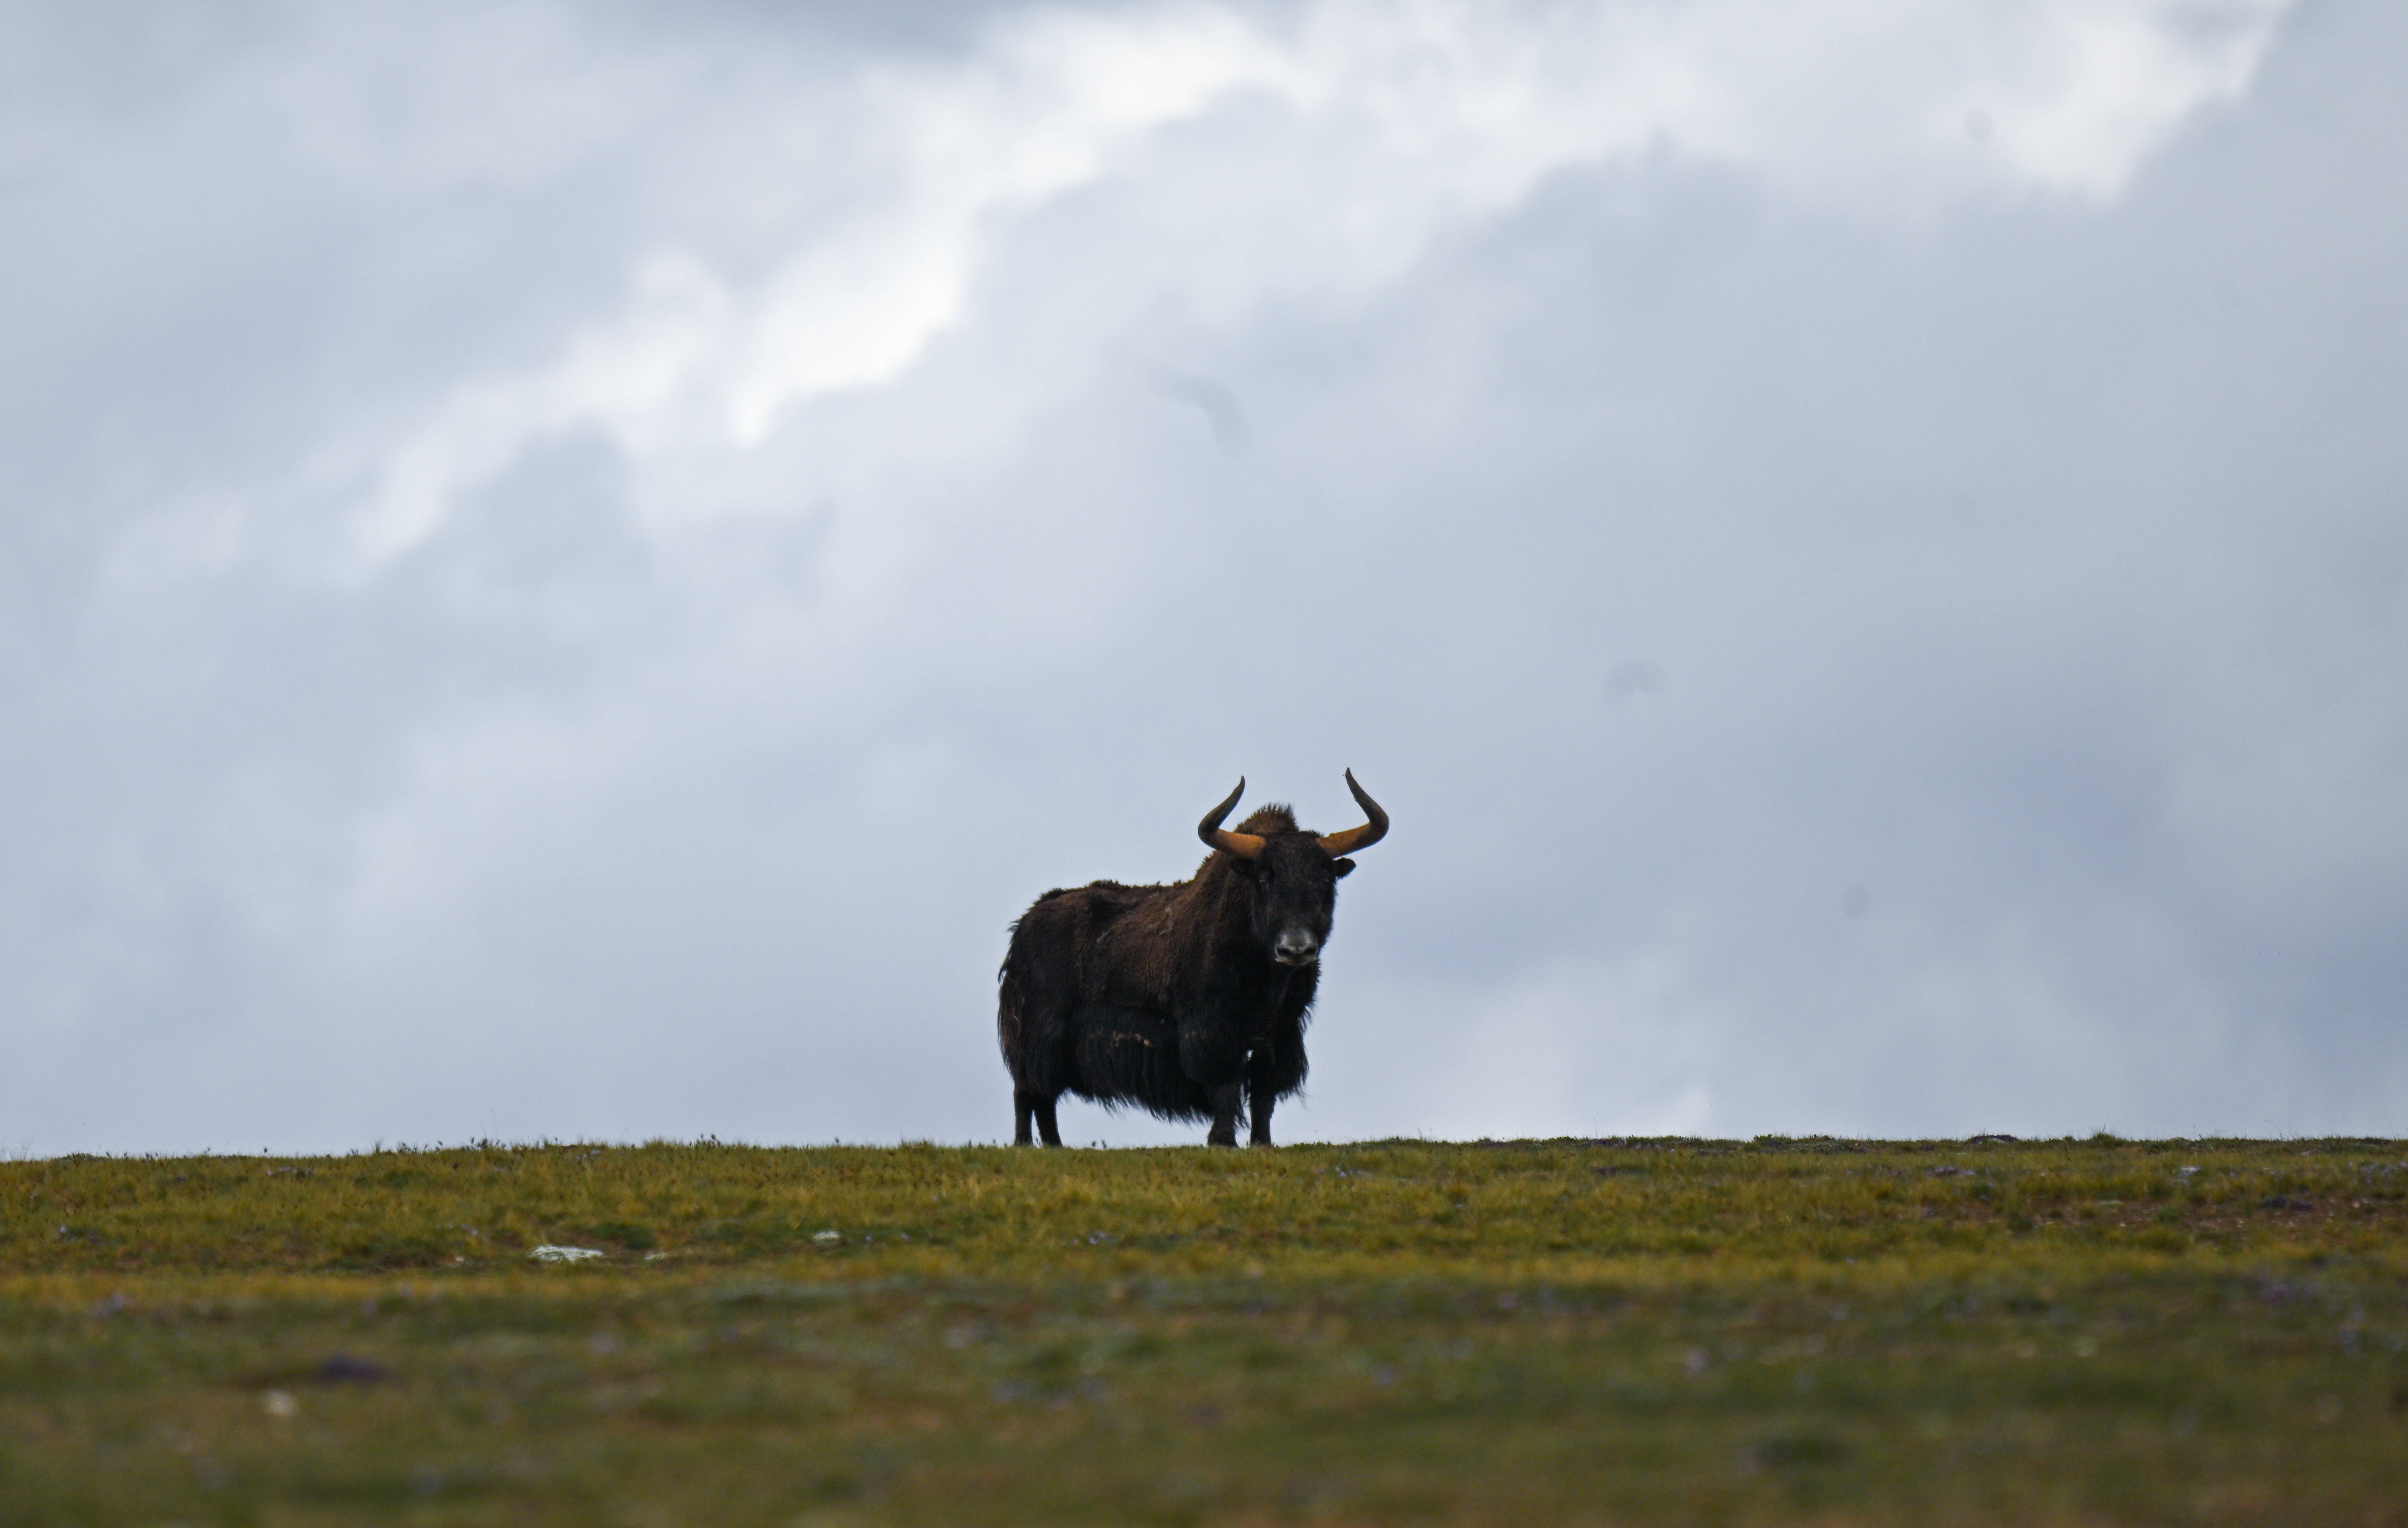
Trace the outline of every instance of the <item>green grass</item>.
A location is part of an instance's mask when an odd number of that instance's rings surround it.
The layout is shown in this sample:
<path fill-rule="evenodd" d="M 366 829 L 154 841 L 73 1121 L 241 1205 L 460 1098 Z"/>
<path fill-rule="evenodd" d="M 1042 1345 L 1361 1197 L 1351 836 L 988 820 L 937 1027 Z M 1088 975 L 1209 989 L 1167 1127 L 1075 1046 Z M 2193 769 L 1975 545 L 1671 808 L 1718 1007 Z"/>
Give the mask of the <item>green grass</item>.
<path fill-rule="evenodd" d="M 0 1523 L 1125 1524 L 2408 1522 L 2408 1146 L 2391 1141 L 2045 1143 L 1577 1142 L 1039 1153 L 984 1148 L 487 1147 L 288 1160 L 85 1158 L 0 1163 Z M 575 1265 L 533 1261 L 547 1243 L 605 1251 Z"/>

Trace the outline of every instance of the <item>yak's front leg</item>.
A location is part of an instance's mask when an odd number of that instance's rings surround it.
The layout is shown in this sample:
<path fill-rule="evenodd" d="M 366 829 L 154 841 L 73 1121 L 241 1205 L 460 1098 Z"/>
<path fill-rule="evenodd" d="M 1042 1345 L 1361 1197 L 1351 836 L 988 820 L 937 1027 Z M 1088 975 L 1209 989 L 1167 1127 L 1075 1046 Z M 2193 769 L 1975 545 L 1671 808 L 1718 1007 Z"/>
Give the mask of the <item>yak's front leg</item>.
<path fill-rule="evenodd" d="M 1270 1120 L 1277 1099 L 1297 1092 L 1304 1078 L 1301 1027 L 1292 1016 L 1254 1047 L 1249 1057 L 1245 1078 L 1249 1096 L 1252 1146 L 1271 1147 Z"/>
<path fill-rule="evenodd" d="M 1250 1146 L 1268 1148 L 1273 1146 L 1269 1123 L 1277 1095 L 1274 1086 L 1267 1081 L 1257 1078 L 1249 1080 Z"/>
<path fill-rule="evenodd" d="M 1241 1084 L 1234 1082 L 1211 1087 L 1209 1095 L 1213 1110 L 1213 1123 L 1208 1137 L 1208 1146 L 1234 1147 L 1237 1144 L 1236 1122 L 1240 1104 Z"/>

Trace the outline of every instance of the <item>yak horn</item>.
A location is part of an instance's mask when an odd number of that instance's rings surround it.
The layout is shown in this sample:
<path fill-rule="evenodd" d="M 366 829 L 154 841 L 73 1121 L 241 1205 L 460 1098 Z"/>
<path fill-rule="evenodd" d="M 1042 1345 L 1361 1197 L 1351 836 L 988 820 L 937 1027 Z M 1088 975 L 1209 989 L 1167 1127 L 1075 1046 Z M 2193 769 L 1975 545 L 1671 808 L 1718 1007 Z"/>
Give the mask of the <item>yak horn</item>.
<path fill-rule="evenodd" d="M 1261 836 L 1221 829 L 1220 825 L 1234 808 L 1245 788 L 1242 776 L 1236 788 L 1198 823 L 1198 837 L 1209 846 L 1244 859 L 1252 859 L 1262 854 L 1267 841 Z"/>
<path fill-rule="evenodd" d="M 1349 769 L 1345 774 L 1346 783 L 1355 800 L 1367 814 L 1369 819 L 1364 825 L 1339 832 L 1321 836 L 1318 840 L 1320 846 L 1333 857 L 1344 855 L 1369 846 L 1380 841 L 1388 832 L 1389 819 L 1384 811 L 1354 780 Z"/>

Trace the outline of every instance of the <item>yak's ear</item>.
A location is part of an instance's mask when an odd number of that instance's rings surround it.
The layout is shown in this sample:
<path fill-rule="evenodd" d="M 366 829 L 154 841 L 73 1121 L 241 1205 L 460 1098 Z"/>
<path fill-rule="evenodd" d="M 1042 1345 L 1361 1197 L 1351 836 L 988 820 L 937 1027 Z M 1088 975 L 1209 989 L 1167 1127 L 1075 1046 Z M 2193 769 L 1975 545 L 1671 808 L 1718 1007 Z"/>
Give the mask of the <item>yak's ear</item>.
<path fill-rule="evenodd" d="M 1340 858 L 1332 861 L 1334 876 L 1342 878 L 1351 872 L 1355 867 L 1355 862 L 1350 858 Z"/>

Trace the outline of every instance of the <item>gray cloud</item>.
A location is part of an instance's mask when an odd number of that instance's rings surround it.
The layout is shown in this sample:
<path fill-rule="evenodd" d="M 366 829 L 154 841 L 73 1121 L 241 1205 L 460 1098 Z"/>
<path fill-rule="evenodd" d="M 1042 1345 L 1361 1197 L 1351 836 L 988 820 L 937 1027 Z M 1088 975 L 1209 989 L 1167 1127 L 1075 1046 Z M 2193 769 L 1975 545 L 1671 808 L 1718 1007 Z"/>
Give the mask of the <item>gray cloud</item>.
<path fill-rule="evenodd" d="M 1299 1132 L 2399 1131 L 2408 734 L 2401 411 L 2399 25 L 2372 7 L 2301 11 L 2229 90 L 2168 68 L 2159 129 L 2127 144 L 2022 66 L 1960 81 L 1905 34 L 1822 94 L 1725 40 L 1746 8 L 1700 5 L 1664 23 L 1737 104 L 1714 120 L 1583 115 L 1584 94 L 1498 64 L 1530 19 L 1469 23 L 1449 68 L 1525 108 L 1503 128 L 1440 97 L 1400 114 L 1372 30 L 1359 64 L 1229 11 L 964 12 L 912 35 L 726 6 L 697 21 L 505 7 L 481 32 L 268 9 L 152 46 L 21 13 L 15 57 L 45 61 L 0 130 L 1 355 L 0 695 L 7 708 L 0 991 L 23 1059 L 0 1094 L 0 1146 L 36 1150 L 343 1146 L 479 1135 L 996 1138 L 1009 1112 L 989 1031 L 1004 924 L 1047 886 L 1186 874 L 1195 817 L 1240 773 L 1318 825 L 1347 818 L 1346 765 L 1392 808 L 1398 829 L 1346 884 Z M 1199 451 L 1196 416 L 1126 382 L 1166 354 L 1211 426 L 1261 420 L 1244 453 Z M 1193 1132 L 1085 1112 L 1073 1139 L 1184 1140 Z M 1556 50 L 1618 68 L 1615 44 L 1571 36 Z"/>

